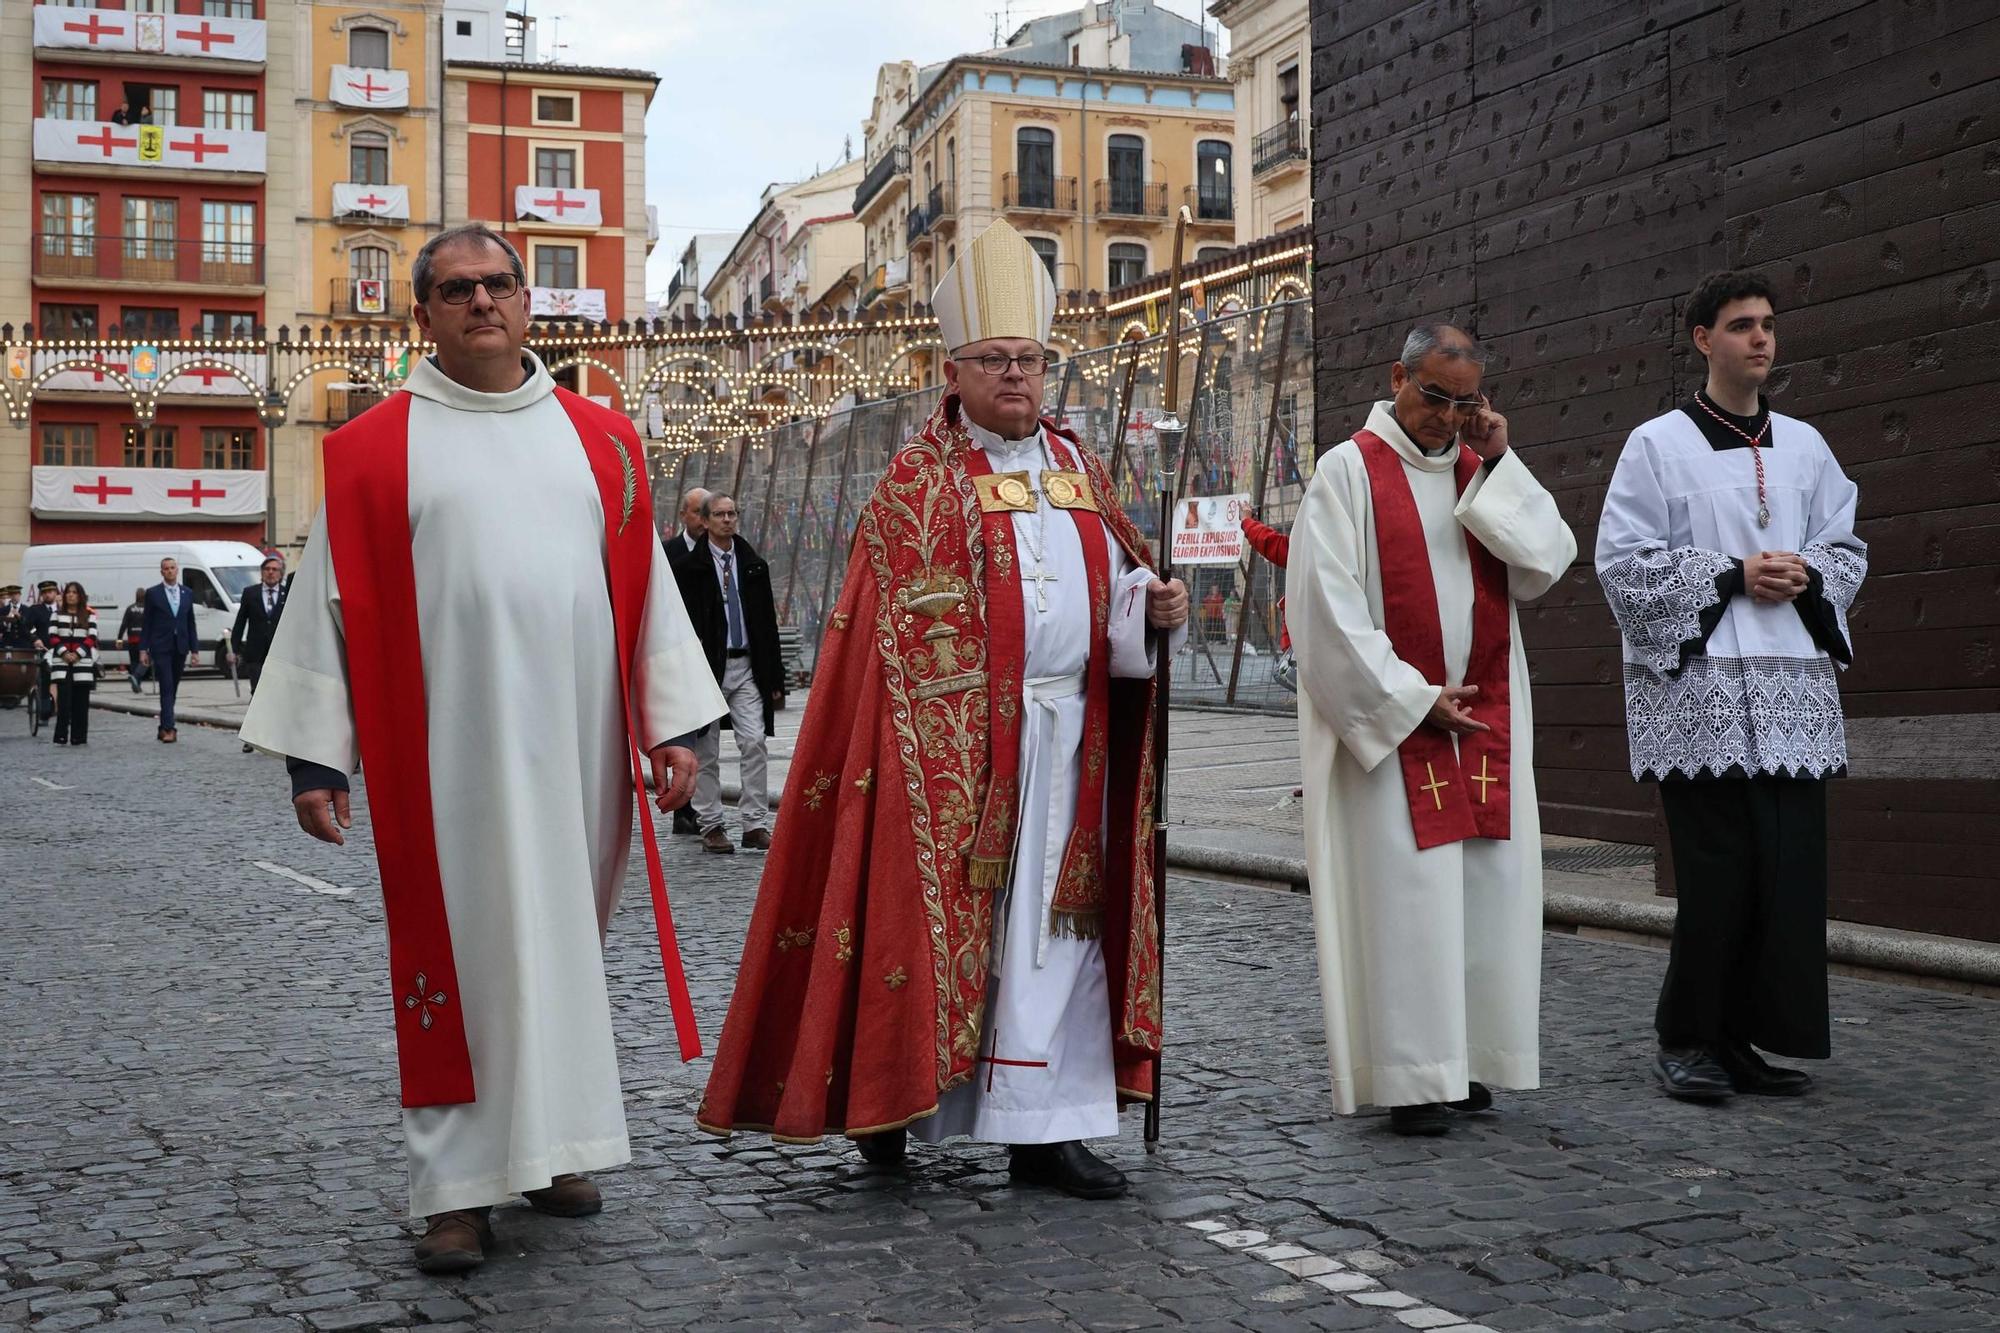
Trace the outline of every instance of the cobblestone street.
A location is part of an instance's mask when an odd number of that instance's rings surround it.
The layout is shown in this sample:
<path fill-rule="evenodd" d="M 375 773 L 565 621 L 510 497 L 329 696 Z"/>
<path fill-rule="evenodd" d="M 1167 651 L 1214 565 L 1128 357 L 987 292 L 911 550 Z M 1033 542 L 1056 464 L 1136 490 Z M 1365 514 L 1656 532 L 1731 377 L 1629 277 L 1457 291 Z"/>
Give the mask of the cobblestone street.
<path fill-rule="evenodd" d="M 7 1045 L 0 1090 L 0 1328 L 66 1329 L 725 1329 L 1453 1329 L 1990 1330 L 2000 1326 L 2000 1130 L 1991 1066 L 2000 1042 L 2000 1003 L 1836 978 L 1836 1050 L 1811 1096 L 1706 1107 L 1663 1100 L 1646 1065 L 1662 953 L 1642 947 L 1545 936 L 1543 1090 L 1513 1095 L 1438 1141 L 1394 1138 L 1382 1117 L 1330 1116 L 1308 906 L 1301 895 L 1182 879 L 1172 883 L 1164 1144 L 1144 1155 L 1136 1112 L 1107 1152 L 1135 1181 L 1128 1200 L 1092 1204 L 1009 1187 L 1003 1149 L 916 1147 L 908 1175 L 871 1172 L 844 1141 L 801 1149 L 700 1134 L 691 1119 L 708 1062 L 678 1063 L 642 885 L 631 883 L 607 953 L 636 1160 L 605 1177 L 607 1212 L 581 1223 L 498 1209 L 499 1252 L 467 1280 L 424 1280 L 411 1269 L 380 906 L 365 817 L 345 850 L 312 843 L 294 827 L 277 762 L 241 753 L 234 733 L 189 725 L 174 748 L 153 743 L 151 719 L 97 712 L 87 752 L 56 750 L 0 714 L 0 893 L 8 960 L 0 990 Z M 725 1009 L 762 858 L 704 856 L 684 837 L 668 846 L 668 872 L 697 1006 L 711 1048 Z"/>

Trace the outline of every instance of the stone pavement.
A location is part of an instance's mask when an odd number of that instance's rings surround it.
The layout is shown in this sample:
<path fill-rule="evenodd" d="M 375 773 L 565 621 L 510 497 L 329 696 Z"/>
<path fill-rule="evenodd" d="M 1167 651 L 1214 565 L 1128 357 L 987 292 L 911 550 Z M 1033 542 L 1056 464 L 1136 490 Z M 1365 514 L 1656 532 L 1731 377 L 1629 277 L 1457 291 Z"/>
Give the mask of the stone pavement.
<path fill-rule="evenodd" d="M 1136 1182 L 1129 1200 L 1092 1204 L 1009 1188 L 997 1149 L 919 1149 L 909 1176 L 871 1173 L 843 1143 L 803 1149 L 698 1134 L 691 1117 L 707 1062 L 677 1063 L 641 889 L 632 888 L 607 950 L 636 1161 L 603 1177 L 610 1208 L 600 1219 L 572 1223 L 505 1208 L 498 1256 L 464 1281 L 427 1281 L 410 1270 L 380 910 L 365 821 L 346 850 L 310 843 L 293 828 L 277 762 L 239 753 L 233 734 L 190 725 L 176 748 L 155 745 L 147 720 L 102 712 L 86 751 L 60 751 L 0 727 L 0 904 L 9 958 L 0 980 L 0 1327 L 275 1330 L 423 1326 L 459 1330 L 740 1329 L 1455 1329 L 1993 1330 L 2000 1298 L 2000 1124 L 1989 1067 L 2000 1044 L 2000 1004 L 1927 991 L 1836 979 L 1836 1055 L 1812 1097 L 1705 1108 L 1664 1101 L 1644 1068 L 1658 952 L 1555 935 L 1546 936 L 1544 1090 L 1514 1095 L 1442 1141 L 1396 1139 L 1380 1117 L 1330 1117 L 1307 903 L 1280 891 L 1189 881 L 1171 883 L 1165 1145 L 1155 1157 L 1140 1151 L 1136 1115 L 1107 1152 Z M 711 1043 L 723 1014 L 754 891 L 757 856 L 706 857 L 674 838 L 666 850 L 696 1001 Z"/>

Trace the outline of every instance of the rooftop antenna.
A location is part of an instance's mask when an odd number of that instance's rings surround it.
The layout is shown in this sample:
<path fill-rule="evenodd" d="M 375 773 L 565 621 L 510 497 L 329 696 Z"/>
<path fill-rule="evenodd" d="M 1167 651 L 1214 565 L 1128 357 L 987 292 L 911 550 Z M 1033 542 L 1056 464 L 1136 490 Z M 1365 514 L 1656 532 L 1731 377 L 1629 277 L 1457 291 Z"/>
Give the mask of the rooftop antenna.
<path fill-rule="evenodd" d="M 560 24 L 568 15 L 557 14 L 551 17 L 551 35 L 550 48 L 546 60 L 551 63 L 556 62 L 560 52 L 566 49 L 567 44 L 560 40 Z"/>

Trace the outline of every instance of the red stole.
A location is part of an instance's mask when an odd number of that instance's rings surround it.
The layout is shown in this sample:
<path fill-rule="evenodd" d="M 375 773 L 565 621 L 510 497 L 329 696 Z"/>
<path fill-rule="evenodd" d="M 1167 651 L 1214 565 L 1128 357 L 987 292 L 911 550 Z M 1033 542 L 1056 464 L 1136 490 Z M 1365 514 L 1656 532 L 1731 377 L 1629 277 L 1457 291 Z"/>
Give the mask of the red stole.
<path fill-rule="evenodd" d="M 1468 530 L 1466 534 L 1474 591 L 1472 642 L 1463 683 L 1479 687 L 1467 710 L 1490 730 L 1457 737 L 1423 722 L 1398 748 L 1418 849 L 1422 850 L 1470 838 L 1507 839 L 1510 835 L 1510 700 L 1511 626 L 1506 567 Z M 1431 684 L 1443 687 L 1446 677 L 1440 614 L 1423 525 L 1399 454 L 1378 436 L 1364 429 L 1355 435 L 1369 478 L 1382 587 L 1384 629 L 1399 658 L 1419 670 Z M 1462 495 L 1481 463 L 1475 453 L 1462 446 L 1455 468 L 1456 491 Z"/>
<path fill-rule="evenodd" d="M 1025 613 L 1012 511 L 1001 509 L 981 514 L 987 553 L 984 583 L 990 662 L 1000 665 L 1001 676 L 988 692 L 991 766 L 987 800 L 972 850 L 968 876 L 975 887 L 1002 888 L 1011 872 L 1019 811 L 1019 747 L 1022 718 L 1022 682 L 1013 670 L 1025 661 Z M 1110 553 L 1102 519 L 1091 509 L 1067 508 L 1079 534 L 1090 588 L 1091 643 L 1086 674 L 1083 764 L 1073 828 L 1063 854 L 1052 899 L 1053 930 L 1086 939 L 1099 936 L 1103 921 L 1103 814 L 1110 703 L 1108 626 Z M 984 450 L 974 447 L 964 453 L 964 469 L 974 478 L 993 474 Z M 1056 468 L 1075 471 L 1075 460 L 1061 440 L 1045 430 Z"/>
<path fill-rule="evenodd" d="M 338 585 L 366 592 L 342 606 L 351 696 L 369 799 L 387 922 L 403 1106 L 464 1104 L 477 1099 L 436 849 L 416 588 L 408 511 L 408 424 L 411 396 L 402 392 L 329 437 L 324 452 L 328 537 Z M 648 587 L 655 541 L 641 445 L 628 419 L 559 388 L 557 394 L 582 443 L 599 489 L 605 519 L 607 575 L 619 656 L 620 681 L 648 872 L 674 1021 L 684 1060 L 702 1053 L 678 953 L 632 719 L 632 665 Z"/>

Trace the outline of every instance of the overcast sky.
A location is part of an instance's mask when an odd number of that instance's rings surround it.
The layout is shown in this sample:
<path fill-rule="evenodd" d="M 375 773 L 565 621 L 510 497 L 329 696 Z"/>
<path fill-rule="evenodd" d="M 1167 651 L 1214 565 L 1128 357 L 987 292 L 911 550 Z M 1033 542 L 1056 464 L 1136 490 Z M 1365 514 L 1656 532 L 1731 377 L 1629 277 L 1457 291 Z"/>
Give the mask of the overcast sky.
<path fill-rule="evenodd" d="M 530 0 L 543 59 L 648 69 L 663 76 L 648 117 L 648 199 L 659 208 L 662 237 L 648 268 L 647 293 L 661 298 L 691 231 L 739 232 L 753 218 L 761 192 L 771 182 L 797 180 L 838 163 L 849 138 L 857 158 L 879 64 L 903 58 L 928 63 L 992 46 L 996 14 L 1005 11 L 1008 32 L 1030 18 L 1080 8 L 1079 0 L 754 0 Z M 1205 17 L 1199 0 L 1156 0 L 1191 20 Z"/>

